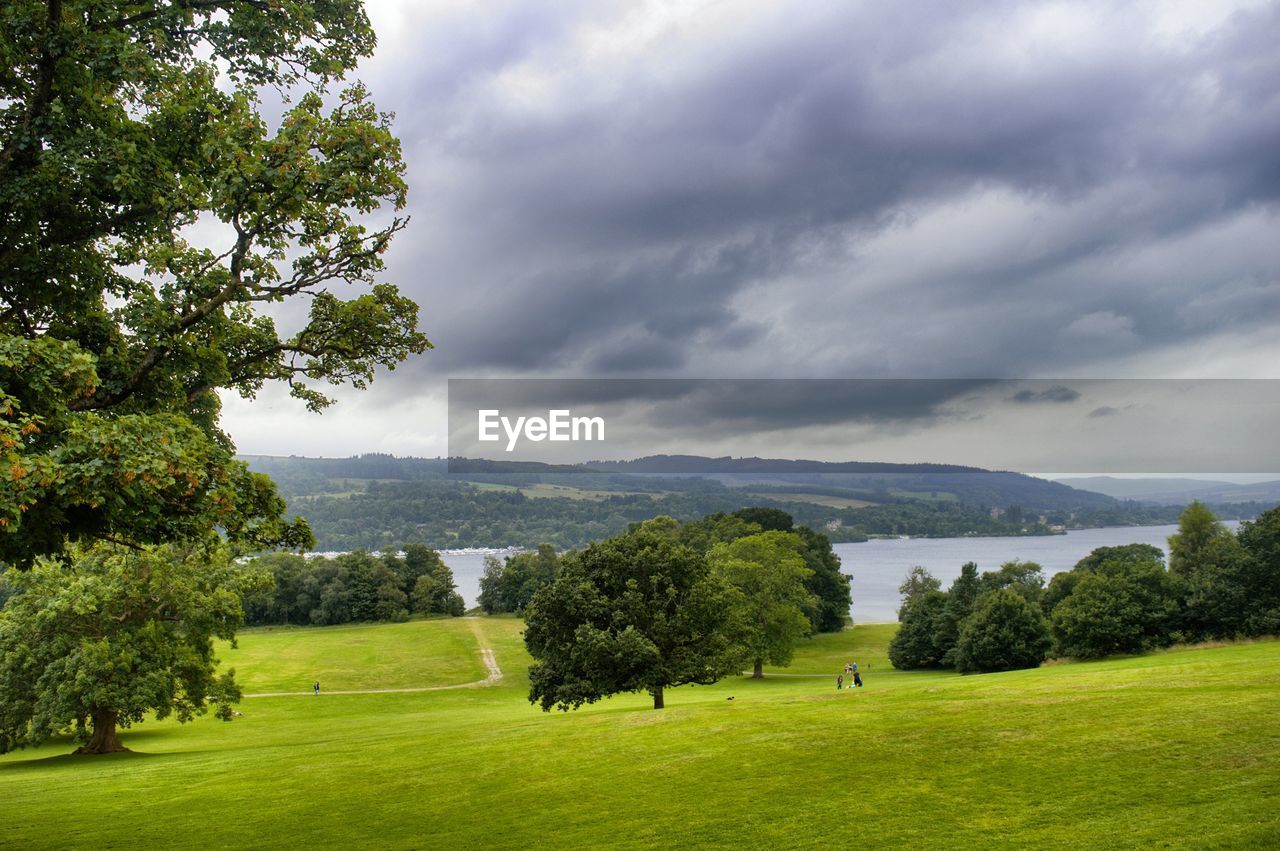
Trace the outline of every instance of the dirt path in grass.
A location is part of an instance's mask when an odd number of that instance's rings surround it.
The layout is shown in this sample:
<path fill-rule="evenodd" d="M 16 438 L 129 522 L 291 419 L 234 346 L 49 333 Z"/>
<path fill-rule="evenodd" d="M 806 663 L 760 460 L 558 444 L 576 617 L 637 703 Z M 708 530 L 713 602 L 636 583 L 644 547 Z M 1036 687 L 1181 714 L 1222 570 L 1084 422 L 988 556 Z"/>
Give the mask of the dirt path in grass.
<path fill-rule="evenodd" d="M 483 662 L 487 671 L 487 676 L 483 679 L 467 683 L 439 686 L 349 690 L 330 690 L 321 692 L 327 695 L 360 695 L 394 693 L 412 693 L 483 687 L 494 685 L 502 679 L 503 675 L 492 649 L 488 647 L 477 624 L 473 621 L 470 625 L 480 647 Z M 297 691 L 244 694 L 243 698 L 254 698 L 313 695 L 313 691 Z"/>

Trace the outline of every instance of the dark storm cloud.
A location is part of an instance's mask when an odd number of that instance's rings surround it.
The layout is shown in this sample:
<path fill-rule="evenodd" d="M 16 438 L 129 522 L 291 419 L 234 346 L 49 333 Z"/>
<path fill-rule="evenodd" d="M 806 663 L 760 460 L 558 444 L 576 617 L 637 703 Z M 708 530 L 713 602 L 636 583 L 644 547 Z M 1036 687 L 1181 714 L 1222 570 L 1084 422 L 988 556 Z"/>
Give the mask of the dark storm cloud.
<path fill-rule="evenodd" d="M 674 435 L 715 429 L 727 437 L 749 433 L 841 424 L 881 425 L 911 423 L 918 426 L 967 418 L 966 401 L 998 382 L 985 380 L 673 379 L 456 379 L 449 382 L 449 402 L 457 422 L 471 422 L 477 409 L 499 409 L 523 412 L 554 409 L 610 408 L 627 411 L 627 418 Z"/>
<path fill-rule="evenodd" d="M 628 459 L 666 454 L 867 461 L 892 460 L 972 464 L 998 469 L 1040 469 L 1049 461 L 1073 471 L 1095 470 L 1166 472 L 1215 469 L 1236 471 L 1257 463 L 1267 470 L 1277 457 L 1274 435 L 1280 424 L 1280 381 L 1200 380 L 1089 380 L 1079 382 L 1078 398 L 1095 399 L 1089 423 L 1065 429 L 1062 414 L 1051 405 L 1007 404 L 1013 393 L 1024 389 L 1041 399 L 1053 397 L 1062 384 L 1049 381 L 856 380 L 458 379 L 449 381 L 449 455 L 549 462 Z M 604 424 L 602 441 L 528 441 L 519 449 L 479 439 L 483 418 L 547 417 L 550 410 L 567 417 L 598 417 Z"/>
<path fill-rule="evenodd" d="M 1070 403 L 1080 398 L 1080 392 L 1070 387 L 1063 385 L 1055 385 L 1041 390 L 1034 390 L 1029 388 L 1020 390 L 1009 396 L 1006 400 L 1021 404 L 1052 403 Z"/>
<path fill-rule="evenodd" d="M 1254 241 L 1228 271 L 1188 269 L 1175 260 L 1183 243 L 1250 211 L 1271 210 L 1280 192 L 1280 107 L 1273 90 L 1280 73 L 1280 6 L 1237 12 L 1203 34 L 1161 42 L 1142 13 L 1107 4 L 968 3 L 929 7 L 883 2 L 814 8 L 750 7 L 735 20 L 716 19 L 699 35 L 696 19 L 633 51 L 625 46 L 634 6 L 507 3 L 465 18 L 425 20 L 420 52 L 388 72 L 409 157 L 419 240 L 395 248 L 393 272 L 426 306 L 423 322 L 439 349 L 411 369 L 440 373 L 571 374 L 832 374 L 949 374 L 1008 374 L 1010 350 L 1021 352 L 1016 370 L 1052 369 L 1194 339 L 1229 328 L 1257 329 L 1280 292 L 1275 257 Z M 1015 246 L 1000 244 L 1002 221 L 974 228 L 991 249 L 936 268 L 892 267 L 892 287 L 870 287 L 860 247 L 883 234 L 909 229 L 941 206 L 1002 191 L 1047 220 Z M 596 55 L 579 44 L 598 31 L 608 34 Z M 1123 252 L 1138 253 L 1132 268 L 1110 262 Z M 1213 248 L 1250 241 L 1226 232 Z M 1212 309 L 1183 310 L 1195 298 Z M 943 250 L 921 243 L 920 257 Z M 1072 18 L 1092 24 L 1077 33 Z"/>

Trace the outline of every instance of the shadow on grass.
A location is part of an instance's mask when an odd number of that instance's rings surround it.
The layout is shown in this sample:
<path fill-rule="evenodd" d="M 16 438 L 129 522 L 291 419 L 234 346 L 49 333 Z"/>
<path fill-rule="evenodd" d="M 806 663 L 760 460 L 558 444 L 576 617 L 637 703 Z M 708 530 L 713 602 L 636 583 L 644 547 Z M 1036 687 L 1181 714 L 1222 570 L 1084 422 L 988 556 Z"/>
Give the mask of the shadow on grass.
<path fill-rule="evenodd" d="M 150 753 L 134 751 L 97 755 L 83 755 L 71 753 L 69 750 L 58 754 L 11 762 L 0 762 L 0 774 L 13 773 L 30 770 L 60 770 L 74 768 L 87 768 L 107 764 L 130 763 L 146 760 L 181 758 L 194 755 L 200 752 L 192 751 L 165 753 Z M 68 750 L 75 747 L 74 743 L 67 743 Z M 50 746 L 45 744 L 40 750 L 48 750 Z"/>

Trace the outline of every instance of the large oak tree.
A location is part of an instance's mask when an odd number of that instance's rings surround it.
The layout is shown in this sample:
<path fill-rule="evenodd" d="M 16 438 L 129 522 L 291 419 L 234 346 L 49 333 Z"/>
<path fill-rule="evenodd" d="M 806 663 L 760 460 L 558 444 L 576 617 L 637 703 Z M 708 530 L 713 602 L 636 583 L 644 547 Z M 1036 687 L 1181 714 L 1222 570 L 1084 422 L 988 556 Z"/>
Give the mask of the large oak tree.
<path fill-rule="evenodd" d="M 793 532 L 767 531 L 715 545 L 706 555 L 712 571 L 739 592 L 735 601 L 733 640 L 753 665 L 753 678 L 763 678 L 763 663 L 782 666 L 790 665 L 796 643 L 811 632 L 811 625 L 805 611 L 814 609 L 816 601 L 804 585 L 813 573 L 805 565 L 802 542 Z"/>
<path fill-rule="evenodd" d="M 304 523 L 283 521 L 284 506 L 270 482 L 233 460 L 234 447 L 219 427 L 219 390 L 252 397 L 269 382 L 283 382 L 311 410 L 329 405 L 325 384 L 366 385 L 374 373 L 430 346 L 417 327 L 417 306 L 380 278 L 385 250 L 407 220 L 392 213 L 406 202 L 399 142 L 361 84 L 343 81 L 376 42 L 359 0 L 148 0 L 13 0 L 0 7 L 0 516 L 0 560 L 23 566 L 76 540 L 106 539 L 136 546 L 203 535 L 215 526 L 244 548 L 304 544 L 311 538 Z M 269 89 L 278 108 L 264 109 L 262 92 Z"/>
<path fill-rule="evenodd" d="M 16 593 L 0 613 L 0 754 L 19 747 L 33 746 L 68 728 L 76 729 L 83 743 L 78 752 L 98 754 L 124 750 L 116 729 L 141 721 L 146 713 L 186 721 L 213 708 L 217 717 L 228 719 L 240 694 L 232 670 L 218 674 L 213 639 L 231 640 L 242 619 L 242 594 L 254 586 L 256 574 L 243 570 L 227 558 L 224 546 L 213 541 L 203 546 L 163 546 L 140 551 L 102 543 L 68 561 L 41 559 L 29 571 L 11 573 Z"/>
<path fill-rule="evenodd" d="M 649 692 L 655 709 L 663 709 L 665 688 L 690 683 L 709 684 L 740 667 L 744 652 L 731 641 L 737 593 L 710 571 L 704 554 L 675 541 L 676 521 L 662 516 L 639 525 L 627 533 L 592 545 L 563 559 L 556 581 L 536 591 L 526 611 L 525 645 L 536 661 L 530 668 L 530 700 L 548 711 L 554 706 L 566 711 L 620 692 Z"/>

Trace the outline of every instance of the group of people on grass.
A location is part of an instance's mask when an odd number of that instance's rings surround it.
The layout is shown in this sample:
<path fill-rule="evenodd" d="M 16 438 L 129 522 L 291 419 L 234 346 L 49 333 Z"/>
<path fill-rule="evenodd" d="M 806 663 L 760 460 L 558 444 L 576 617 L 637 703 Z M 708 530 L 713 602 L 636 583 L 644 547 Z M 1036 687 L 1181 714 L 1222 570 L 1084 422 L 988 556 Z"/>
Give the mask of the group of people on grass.
<path fill-rule="evenodd" d="M 845 665 L 843 672 L 837 676 L 837 691 L 845 688 L 845 680 L 847 676 L 851 677 L 851 682 L 848 688 L 862 687 L 863 683 L 856 662 L 850 662 Z"/>

